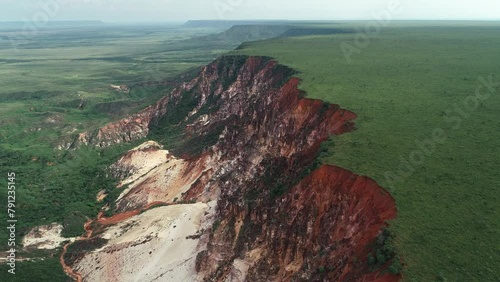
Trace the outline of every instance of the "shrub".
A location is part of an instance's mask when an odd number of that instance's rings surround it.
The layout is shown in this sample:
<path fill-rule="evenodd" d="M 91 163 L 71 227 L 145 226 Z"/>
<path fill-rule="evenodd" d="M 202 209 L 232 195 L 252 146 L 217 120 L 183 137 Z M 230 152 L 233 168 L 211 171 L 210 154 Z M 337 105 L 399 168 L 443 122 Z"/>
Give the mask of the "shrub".
<path fill-rule="evenodd" d="M 388 271 L 392 274 L 399 274 L 402 270 L 403 267 L 399 258 L 400 257 L 396 257 L 392 263 L 388 268 Z"/>

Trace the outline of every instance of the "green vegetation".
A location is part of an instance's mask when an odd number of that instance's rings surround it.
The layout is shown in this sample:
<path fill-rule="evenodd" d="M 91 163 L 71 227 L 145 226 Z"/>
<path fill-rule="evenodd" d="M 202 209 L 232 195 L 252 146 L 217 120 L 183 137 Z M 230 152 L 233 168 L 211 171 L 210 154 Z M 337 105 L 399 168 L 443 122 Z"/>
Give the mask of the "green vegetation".
<path fill-rule="evenodd" d="M 392 24 L 371 40 L 368 46 L 353 54 L 351 63 L 347 62 L 340 46 L 344 42 L 354 45 L 355 34 L 314 35 L 275 39 L 245 44 L 233 53 L 270 56 L 300 72 L 299 77 L 303 80 L 301 87 L 309 97 L 322 99 L 339 105 L 354 112 L 359 116 L 356 122 L 358 130 L 335 138 L 335 147 L 331 147 L 331 157 L 322 159 L 328 162 L 374 178 L 381 185 L 388 188 L 396 199 L 399 211 L 398 218 L 392 222 L 390 230 L 395 236 L 395 244 L 405 264 L 403 272 L 406 281 L 434 281 L 440 277 L 449 281 L 500 281 L 500 250 L 497 242 L 500 237 L 500 212 L 497 206 L 499 201 L 500 165 L 500 122 L 497 117 L 500 107 L 500 90 L 478 105 L 478 110 L 468 111 L 461 118 L 460 111 L 479 85 L 478 77 L 493 75 L 495 81 L 500 81 L 500 38 L 498 34 L 500 27 L 497 23 L 456 23 L 430 22 L 418 23 L 408 22 Z M 439 127 L 444 131 L 445 141 L 429 147 L 430 153 L 424 153 L 424 163 L 412 166 L 413 172 L 403 177 L 385 177 L 408 171 L 401 159 L 408 160 L 413 152 L 421 150 L 419 144 L 433 137 L 433 131 Z M 364 22 L 339 24 L 334 27 L 353 28 L 356 24 L 364 28 Z"/>
<path fill-rule="evenodd" d="M 88 252 L 93 251 L 102 247 L 106 244 L 108 240 L 99 237 L 95 237 L 88 240 L 81 241 L 77 241 L 69 245 L 65 254 L 64 257 L 66 264 L 71 265 L 82 255 Z"/>
<path fill-rule="evenodd" d="M 387 268 L 389 272 L 393 274 L 397 274 L 401 272 L 402 268 L 400 258 L 396 255 L 396 251 L 393 242 L 394 238 L 388 230 L 384 230 L 378 237 L 373 247 L 372 245 L 373 252 L 369 253 L 367 257 L 367 262 L 370 267 L 372 271 L 378 270 L 389 262 L 392 262 Z"/>
<path fill-rule="evenodd" d="M 55 256 L 47 258 L 24 262 L 16 264 L 16 275 L 9 274 L 6 277 L 8 268 L 3 262 L 0 266 L 0 277 L 7 280 L 3 280 L 1 281 L 24 282 L 30 281 L 43 282 L 68 282 L 73 280 L 66 276 L 59 261 L 59 256 Z"/>
<path fill-rule="evenodd" d="M 12 39 L 13 45 L 6 40 L 0 42 L 0 58 L 10 58 L 0 60 L 0 71 L 2 86 L 0 90 L 0 141 L 5 144 L 14 145 L 18 148 L 32 148 L 37 144 L 55 143 L 61 137 L 90 128 L 96 128 L 108 122 L 137 111 L 154 102 L 167 93 L 179 78 L 180 74 L 211 61 L 223 53 L 237 46 L 241 41 L 228 43 L 191 38 L 218 32 L 218 29 L 186 28 L 174 26 L 106 26 L 100 29 L 93 27 L 55 28 L 35 34 L 31 39 L 21 36 L 16 30 L 2 29 L 0 24 L 0 37 Z M 112 89 L 111 85 L 129 85 L 130 91 L 123 91 Z"/>
<path fill-rule="evenodd" d="M 101 151 L 89 148 L 81 148 L 81 150 L 57 152 L 50 158 L 37 155 L 36 151 L 31 152 L 19 151 L 10 151 L 0 146 L 3 161 L 2 174 L 7 175 L 7 169 L 17 172 L 16 182 L 18 188 L 17 195 L 16 216 L 19 221 L 17 225 L 20 236 L 24 235 L 33 226 L 58 222 L 62 223 L 65 228 L 63 234 L 67 236 L 80 236 L 83 232 L 83 224 L 87 217 L 94 217 L 102 205 L 96 201 L 96 195 L 101 190 L 111 191 L 115 190 L 116 181 L 108 175 L 107 166 L 117 160 L 124 150 L 128 149 L 131 145 L 108 148 Z M 0 239 L 5 240 L 7 235 L 2 231 Z M 47 152 L 51 152 L 50 148 L 45 148 Z M 2 218 L 6 217 L 2 213 Z"/>

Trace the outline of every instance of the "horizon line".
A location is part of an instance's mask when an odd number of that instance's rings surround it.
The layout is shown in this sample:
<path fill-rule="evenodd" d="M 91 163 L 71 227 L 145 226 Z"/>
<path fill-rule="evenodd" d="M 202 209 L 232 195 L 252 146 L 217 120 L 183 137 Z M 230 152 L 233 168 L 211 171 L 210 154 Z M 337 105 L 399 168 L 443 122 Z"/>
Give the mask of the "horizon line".
<path fill-rule="evenodd" d="M 68 23 L 87 22 L 102 23 L 106 24 L 111 23 L 186 23 L 192 21 L 200 21 L 223 22 L 253 21 L 268 22 L 278 22 L 282 21 L 293 22 L 337 22 L 360 21 L 370 21 L 375 19 L 368 19 L 200 19 L 178 20 L 141 20 L 133 21 L 129 20 L 119 21 L 113 21 L 90 19 L 66 20 L 51 20 L 46 23 Z M 392 20 L 393 22 L 404 21 L 420 21 L 425 22 L 432 21 L 455 22 L 459 21 L 474 22 L 500 22 L 500 18 L 496 19 L 438 19 L 440 18 L 432 19 L 419 19 L 396 19 Z M 25 23 L 25 21 L 0 20 L 0 23 Z"/>

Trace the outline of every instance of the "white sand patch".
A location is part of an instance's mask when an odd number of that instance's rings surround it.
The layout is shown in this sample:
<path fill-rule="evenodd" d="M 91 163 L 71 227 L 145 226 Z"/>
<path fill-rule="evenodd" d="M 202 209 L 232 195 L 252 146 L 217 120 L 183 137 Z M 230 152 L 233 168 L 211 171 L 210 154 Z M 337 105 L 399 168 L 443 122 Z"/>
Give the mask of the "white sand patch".
<path fill-rule="evenodd" d="M 29 248 L 46 249 L 55 249 L 61 246 L 63 242 L 70 240 L 73 242 L 74 238 L 71 239 L 62 237 L 61 235 L 63 228 L 61 224 L 53 223 L 49 225 L 39 226 L 34 228 L 24 237 L 22 242 L 25 249 Z"/>
<path fill-rule="evenodd" d="M 84 281 L 139 281 L 143 282 L 150 281 L 196 281 L 195 263 L 198 247 L 199 239 L 186 239 L 187 236 L 198 234 L 200 231 L 204 214 L 209 208 L 209 204 L 197 203 L 196 204 L 168 206 L 156 208 L 126 220 L 106 230 L 101 236 L 110 240 L 103 248 L 88 254 L 75 265 L 75 270 L 83 275 Z"/>
<path fill-rule="evenodd" d="M 116 91 L 123 92 L 128 94 L 130 92 L 130 88 L 126 85 L 112 85 L 111 83 L 110 88 Z"/>
<path fill-rule="evenodd" d="M 155 168 L 166 162 L 171 158 L 167 150 L 161 150 L 162 146 L 153 141 L 148 141 L 144 143 L 126 153 L 123 157 L 114 164 L 113 167 L 129 171 L 130 175 L 125 179 L 120 182 L 118 188 L 134 182 Z"/>

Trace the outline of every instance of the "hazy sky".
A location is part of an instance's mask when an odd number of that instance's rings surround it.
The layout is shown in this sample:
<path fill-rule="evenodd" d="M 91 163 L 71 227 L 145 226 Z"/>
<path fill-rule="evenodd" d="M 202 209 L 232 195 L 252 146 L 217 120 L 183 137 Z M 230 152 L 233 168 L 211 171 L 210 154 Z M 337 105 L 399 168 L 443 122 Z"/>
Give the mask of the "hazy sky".
<path fill-rule="evenodd" d="M 387 9 L 391 2 L 395 2 L 400 7 L 391 13 L 393 19 L 449 19 L 500 20 L 500 0 L 304 0 L 300 1 L 292 0 L 0 0 L 0 21 L 18 21 L 38 19 L 43 20 L 47 18 L 51 20 L 102 20 L 107 22 L 124 21 L 183 21 L 189 19 L 273 19 L 336 20 L 359 19 L 374 19 L 374 14 L 381 13 Z"/>

